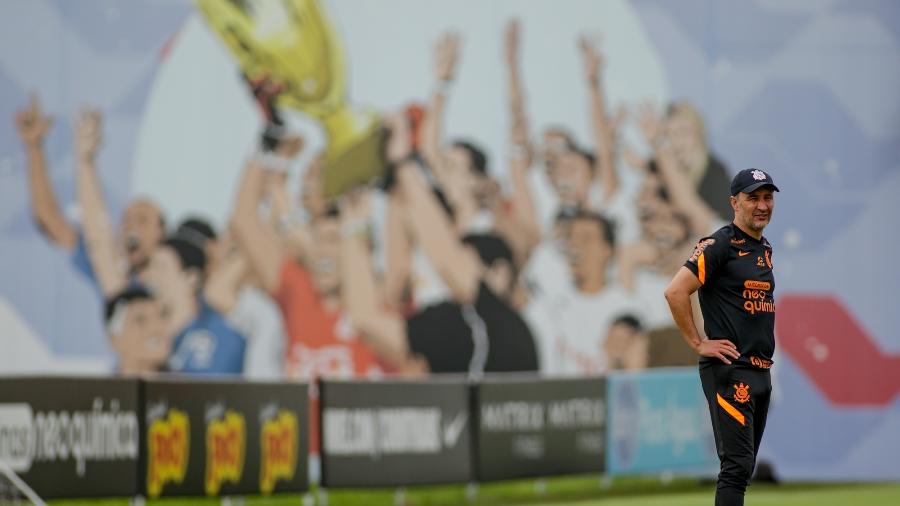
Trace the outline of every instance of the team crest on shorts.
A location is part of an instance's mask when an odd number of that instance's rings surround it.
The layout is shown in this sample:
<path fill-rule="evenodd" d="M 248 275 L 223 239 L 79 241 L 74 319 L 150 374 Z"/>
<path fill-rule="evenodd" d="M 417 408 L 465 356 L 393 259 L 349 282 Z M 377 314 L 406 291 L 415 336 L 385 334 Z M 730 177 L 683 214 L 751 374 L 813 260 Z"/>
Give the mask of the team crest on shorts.
<path fill-rule="evenodd" d="M 741 403 L 745 403 L 750 400 L 749 389 L 750 389 L 749 385 L 739 383 L 734 385 L 735 390 L 734 399 L 737 402 Z"/>

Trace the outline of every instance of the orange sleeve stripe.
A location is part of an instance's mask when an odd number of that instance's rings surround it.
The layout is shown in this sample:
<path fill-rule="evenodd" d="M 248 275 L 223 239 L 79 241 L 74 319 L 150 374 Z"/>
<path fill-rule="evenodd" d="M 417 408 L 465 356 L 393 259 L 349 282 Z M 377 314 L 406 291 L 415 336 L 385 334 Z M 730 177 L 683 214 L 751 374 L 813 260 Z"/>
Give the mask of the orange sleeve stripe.
<path fill-rule="evenodd" d="M 721 395 L 717 393 L 717 401 L 720 407 L 722 407 L 725 411 L 742 425 L 745 425 L 745 418 L 743 414 L 735 407 L 726 401 Z"/>
<path fill-rule="evenodd" d="M 697 259 L 698 271 L 698 278 L 701 284 L 705 284 L 705 279 L 706 275 L 705 268 L 705 253 L 701 253 Z"/>

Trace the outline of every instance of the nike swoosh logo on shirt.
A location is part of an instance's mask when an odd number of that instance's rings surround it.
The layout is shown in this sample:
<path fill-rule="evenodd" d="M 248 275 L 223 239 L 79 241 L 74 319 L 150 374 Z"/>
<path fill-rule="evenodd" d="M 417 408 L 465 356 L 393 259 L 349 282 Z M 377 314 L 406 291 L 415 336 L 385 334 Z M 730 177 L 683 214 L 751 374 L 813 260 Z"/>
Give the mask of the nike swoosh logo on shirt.
<path fill-rule="evenodd" d="M 738 251 L 738 255 L 742 257 L 747 255 L 751 252 L 747 251 Z"/>

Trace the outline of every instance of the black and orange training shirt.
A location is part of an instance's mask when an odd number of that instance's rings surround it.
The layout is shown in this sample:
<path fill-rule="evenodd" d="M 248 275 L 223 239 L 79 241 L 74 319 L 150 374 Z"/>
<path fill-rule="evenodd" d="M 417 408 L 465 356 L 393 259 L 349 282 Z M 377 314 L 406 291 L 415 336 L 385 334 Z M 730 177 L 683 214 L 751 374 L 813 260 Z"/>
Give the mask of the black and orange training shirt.
<path fill-rule="evenodd" d="M 694 273 L 702 285 L 698 292 L 706 335 L 711 339 L 727 339 L 733 342 L 741 355 L 740 361 L 762 368 L 769 368 L 774 350 L 774 327 L 775 317 L 774 294 L 775 285 L 772 264 L 772 247 L 764 237 L 758 240 L 748 235 L 732 222 L 709 236 L 700 240 L 691 257 L 684 265 Z"/>

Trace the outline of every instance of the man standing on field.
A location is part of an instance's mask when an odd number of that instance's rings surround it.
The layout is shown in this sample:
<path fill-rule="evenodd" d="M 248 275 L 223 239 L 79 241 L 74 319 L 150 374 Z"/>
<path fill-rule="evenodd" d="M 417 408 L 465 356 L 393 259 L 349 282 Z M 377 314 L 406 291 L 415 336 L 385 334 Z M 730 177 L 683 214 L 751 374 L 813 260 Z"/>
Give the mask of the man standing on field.
<path fill-rule="evenodd" d="M 700 240 L 690 258 L 676 274 L 665 292 L 671 312 L 685 340 L 700 356 L 700 376 L 703 389 L 708 401 L 720 464 L 715 502 L 717 506 L 743 505 L 746 488 L 750 480 L 766 422 L 771 390 L 770 371 L 774 349 L 774 279 L 772 267 L 772 247 L 761 234 L 770 221 L 774 207 L 774 192 L 778 190 L 769 174 L 759 169 L 744 169 L 732 179 L 730 201 L 734 214 L 734 220 L 711 235 Z M 698 290 L 707 339 L 701 338 L 692 318 L 690 294 Z"/>

